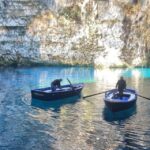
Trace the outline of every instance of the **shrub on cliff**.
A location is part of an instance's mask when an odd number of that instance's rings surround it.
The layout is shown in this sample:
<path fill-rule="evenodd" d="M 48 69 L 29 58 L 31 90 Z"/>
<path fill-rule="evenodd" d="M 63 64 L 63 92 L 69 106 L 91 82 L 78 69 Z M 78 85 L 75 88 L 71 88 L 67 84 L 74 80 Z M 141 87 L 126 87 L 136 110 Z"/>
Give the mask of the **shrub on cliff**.
<path fill-rule="evenodd" d="M 81 11 L 79 6 L 78 5 L 74 5 L 72 6 L 66 7 L 60 10 L 59 13 L 59 14 L 63 16 L 67 19 L 70 20 L 74 20 L 79 23 L 81 22 Z"/>

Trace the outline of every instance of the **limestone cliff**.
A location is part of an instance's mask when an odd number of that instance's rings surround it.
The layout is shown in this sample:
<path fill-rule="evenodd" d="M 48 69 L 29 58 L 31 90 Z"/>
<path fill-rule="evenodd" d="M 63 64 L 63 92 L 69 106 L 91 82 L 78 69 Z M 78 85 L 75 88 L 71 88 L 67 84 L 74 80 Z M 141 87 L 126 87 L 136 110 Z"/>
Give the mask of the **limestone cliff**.
<path fill-rule="evenodd" d="M 0 65 L 26 65 L 36 63 L 54 64 L 83 65 L 105 66 L 106 67 L 127 65 L 131 66 L 146 65 L 150 63 L 150 50 L 149 52 L 150 44 L 149 45 L 150 37 L 150 27 L 149 29 L 150 21 L 150 1 L 148 0 L 73 0 L 4 0 L 0 2 Z"/>

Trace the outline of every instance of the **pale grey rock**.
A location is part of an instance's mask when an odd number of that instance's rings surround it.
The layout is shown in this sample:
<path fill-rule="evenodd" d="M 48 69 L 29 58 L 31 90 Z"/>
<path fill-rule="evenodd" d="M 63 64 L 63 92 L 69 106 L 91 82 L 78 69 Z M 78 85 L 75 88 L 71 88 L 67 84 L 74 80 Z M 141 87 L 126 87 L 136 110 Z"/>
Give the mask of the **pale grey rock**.
<path fill-rule="evenodd" d="M 0 2 L 0 65 L 12 64 L 19 65 L 25 65 L 29 63 L 35 63 L 58 64 L 58 63 L 76 65 L 74 64 L 86 65 L 103 66 L 107 67 L 114 66 L 120 66 L 125 64 L 133 66 L 142 65 L 147 61 L 147 50 L 150 48 L 148 35 L 149 31 L 147 27 L 149 24 L 148 19 L 149 15 L 146 11 L 150 9 L 150 4 L 149 0 L 142 1 L 128 0 L 98 0 L 100 1 L 92 0 L 16 0 L 6 0 Z"/>

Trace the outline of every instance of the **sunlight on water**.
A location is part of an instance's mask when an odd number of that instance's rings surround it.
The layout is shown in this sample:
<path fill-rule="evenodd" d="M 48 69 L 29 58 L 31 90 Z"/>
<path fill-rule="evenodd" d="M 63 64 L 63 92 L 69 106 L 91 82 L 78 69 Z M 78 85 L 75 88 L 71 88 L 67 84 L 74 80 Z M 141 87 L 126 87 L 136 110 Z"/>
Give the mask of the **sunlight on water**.
<path fill-rule="evenodd" d="M 94 71 L 94 76 L 96 81 L 102 80 L 103 82 L 107 84 L 107 83 L 111 84 L 115 84 L 113 83 L 116 82 L 119 78 L 121 76 L 122 72 L 121 70 L 109 70 L 111 69 L 99 70 L 98 69 Z"/>
<path fill-rule="evenodd" d="M 138 97 L 136 106 L 128 110 L 116 113 L 112 113 L 105 106 L 103 99 L 104 95 L 103 94 L 83 99 L 79 96 L 51 102 L 42 101 L 34 99 L 31 99 L 31 89 L 50 86 L 50 82 L 56 78 L 63 78 L 63 84 L 68 84 L 67 77 L 73 83 L 85 82 L 85 86 L 82 93 L 84 96 L 114 88 L 117 81 L 120 76 L 123 75 L 127 82 L 127 86 L 136 89 L 138 93 L 147 97 L 150 97 L 149 91 L 150 83 L 150 68 L 124 69 L 110 69 L 100 70 L 89 67 L 34 67 L 36 68 L 4 69 L 0 69 L 0 146 L 0 150 L 43 150 L 41 149 L 48 150 L 54 149 L 61 150 L 78 150 L 76 149 L 89 150 L 139 150 L 150 149 L 150 121 L 149 117 L 150 107 L 150 101 Z"/>

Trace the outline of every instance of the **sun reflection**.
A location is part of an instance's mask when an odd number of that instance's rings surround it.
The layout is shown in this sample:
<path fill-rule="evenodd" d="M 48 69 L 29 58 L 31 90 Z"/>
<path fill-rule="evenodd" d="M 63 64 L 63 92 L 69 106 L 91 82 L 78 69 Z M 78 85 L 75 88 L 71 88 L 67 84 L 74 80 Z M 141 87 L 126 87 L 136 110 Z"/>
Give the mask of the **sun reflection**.
<path fill-rule="evenodd" d="M 103 69 L 105 70 L 96 69 L 94 72 L 94 76 L 96 81 L 103 81 L 104 83 L 113 84 L 117 81 L 120 76 L 122 72 L 120 69 L 112 71 L 111 69 Z"/>
<path fill-rule="evenodd" d="M 134 84 L 137 89 L 139 85 L 139 80 L 141 76 L 141 72 L 138 70 L 132 70 L 132 76 L 134 80 L 135 84 Z"/>
<path fill-rule="evenodd" d="M 94 126 L 92 123 L 92 122 L 94 119 L 94 113 L 95 109 L 94 109 L 95 104 L 93 103 L 86 103 L 85 101 L 81 103 L 81 109 L 79 109 L 75 114 L 73 109 L 70 109 L 71 105 L 65 106 L 66 107 L 61 107 L 59 114 L 59 121 L 57 133 L 60 140 L 57 141 L 57 145 L 60 145 L 60 147 L 64 147 L 71 143 L 72 143 L 73 148 L 76 145 L 80 145 L 81 147 L 85 146 L 85 150 L 86 148 L 87 150 L 90 145 L 92 149 L 93 147 L 93 146 L 88 144 L 86 145 L 82 144 L 89 139 L 90 139 L 89 134 L 89 133 L 93 133 L 95 131 Z M 72 128 L 71 132 L 69 132 L 68 128 Z M 76 117 L 75 118 L 71 116 L 73 116 L 73 113 Z M 82 126 L 86 123 L 86 127 Z M 74 107 L 75 109 L 77 108 L 75 107 Z M 68 140 L 69 138 L 69 142 Z"/>
<path fill-rule="evenodd" d="M 139 79 L 141 75 L 140 71 L 136 70 L 132 70 L 132 76 L 137 79 Z"/>

